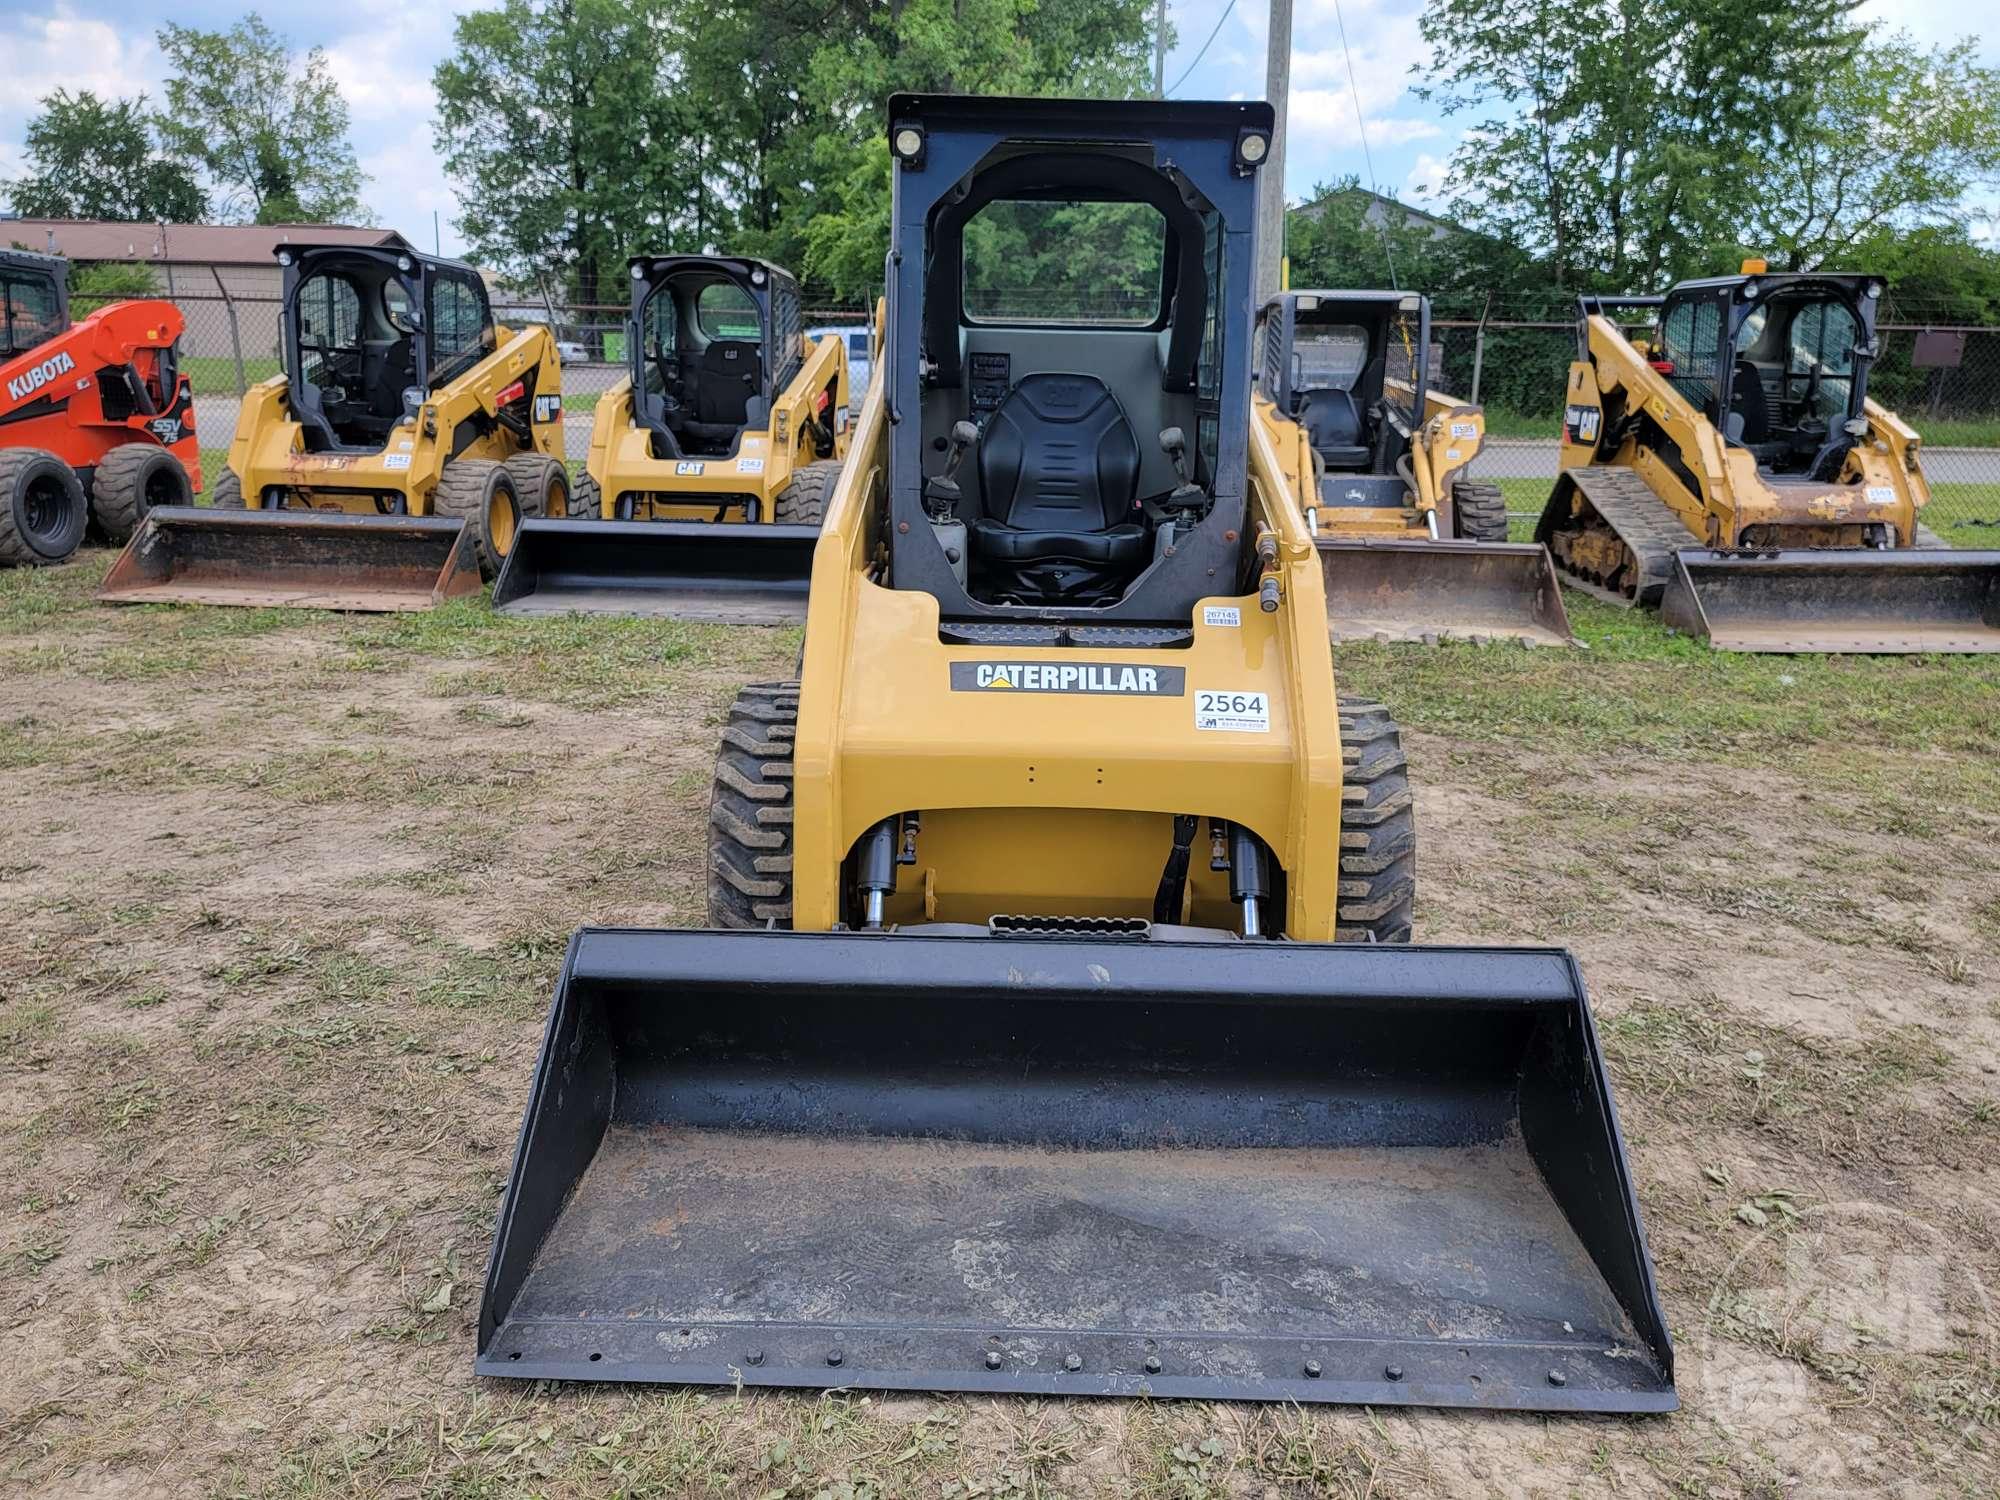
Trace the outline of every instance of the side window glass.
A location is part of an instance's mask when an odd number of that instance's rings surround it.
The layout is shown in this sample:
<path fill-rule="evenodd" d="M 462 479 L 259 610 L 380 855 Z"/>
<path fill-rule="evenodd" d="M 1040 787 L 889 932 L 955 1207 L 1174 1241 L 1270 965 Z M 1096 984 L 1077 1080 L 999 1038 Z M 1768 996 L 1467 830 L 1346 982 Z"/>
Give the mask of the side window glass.
<path fill-rule="evenodd" d="M 1666 308 L 1661 327 L 1662 354 L 1673 364 L 1667 378 L 1689 402 L 1715 416 L 1719 391 L 1722 326 L 1720 300 L 1704 298 L 1678 302 Z"/>
<path fill-rule="evenodd" d="M 669 287 L 662 286 L 651 295 L 644 305 L 641 333 L 644 354 L 645 388 L 656 396 L 667 388 L 669 377 L 674 374 L 679 345 L 679 316 L 675 295 Z"/>
<path fill-rule="evenodd" d="M 487 349 L 490 337 L 484 289 L 460 274 L 440 274 L 432 280 L 428 323 L 433 380 L 450 377 L 450 373 L 465 367 Z"/>
<path fill-rule="evenodd" d="M 310 277 L 299 289 L 301 380 L 308 385 L 327 389 L 342 384 L 343 375 L 358 376 L 361 314 L 360 298 L 355 287 L 346 277 L 323 273 Z"/>
<path fill-rule="evenodd" d="M 4 326 L 0 330 L 9 354 L 24 352 L 61 332 L 59 301 L 52 277 L 15 274 L 0 282 L 0 290 L 5 296 Z"/>

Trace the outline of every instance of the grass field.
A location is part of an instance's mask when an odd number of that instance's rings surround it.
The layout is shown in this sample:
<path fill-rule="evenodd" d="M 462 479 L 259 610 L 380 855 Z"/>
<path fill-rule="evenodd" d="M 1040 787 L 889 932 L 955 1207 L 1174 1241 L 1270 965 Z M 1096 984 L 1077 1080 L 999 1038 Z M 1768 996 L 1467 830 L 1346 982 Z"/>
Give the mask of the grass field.
<path fill-rule="evenodd" d="M 477 601 L 399 618 L 92 605 L 104 551 L 61 569 L 0 572 L 0 1276 L 10 1332 L 0 1385 L 0 1492 L 41 1495 L 283 1500 L 536 1496 L 1287 1497 L 1995 1495 L 2000 1369 L 1990 1291 L 2000 1283 L 2000 658 L 1767 658 L 1714 655 L 1636 615 L 1570 600 L 1587 651 L 1361 646 L 1335 653 L 1343 691 L 1382 697 L 1406 723 L 1420 822 L 1419 941 L 1569 945 L 1589 980 L 1679 1362 L 1682 1412 L 1651 1420 L 1222 1405 L 481 1384 L 469 1373 L 481 1270 L 563 941 L 577 923 L 700 923 L 709 760 L 735 685 L 789 671 L 799 633 L 616 620 L 501 620 Z"/>

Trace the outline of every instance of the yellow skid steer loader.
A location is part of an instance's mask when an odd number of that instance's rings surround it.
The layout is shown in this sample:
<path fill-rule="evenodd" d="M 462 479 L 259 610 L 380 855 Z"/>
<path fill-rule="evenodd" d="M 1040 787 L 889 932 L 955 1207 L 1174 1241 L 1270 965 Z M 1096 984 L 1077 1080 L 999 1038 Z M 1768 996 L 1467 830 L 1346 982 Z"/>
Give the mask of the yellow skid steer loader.
<path fill-rule="evenodd" d="M 813 547 L 848 438 L 849 395 L 846 341 L 838 335 L 812 342 L 802 336 L 799 285 L 787 271 L 768 262 L 738 256 L 644 256 L 631 260 L 632 309 L 626 333 L 631 370 L 596 407 L 588 460 L 571 518 L 530 521 L 495 586 L 494 603 L 504 613 L 619 613 L 747 623 L 782 623 L 803 620 Z"/>
<path fill-rule="evenodd" d="M 483 280 L 471 267 L 409 248 L 285 245 L 275 252 L 283 270 L 282 373 L 254 387 L 243 401 L 225 469 L 215 479 L 208 508 L 168 507 L 149 511 L 97 596 L 110 602 L 297 606 L 359 611 L 415 611 L 477 590 L 499 571 L 526 518 L 569 508 L 569 480 L 564 466 L 560 366 L 553 335 L 539 325 L 511 331 L 495 324 Z"/>
<path fill-rule="evenodd" d="M 1915 430 L 1867 397 L 1868 371 L 1879 349 L 1875 326 L 1884 284 L 1877 277 L 1845 273 L 1770 274 L 1754 259 L 1739 274 L 1680 283 L 1662 297 L 1583 297 L 1578 312 L 1578 358 L 1569 371 L 1559 477 L 1537 528 L 1567 583 L 1615 604 L 1660 608 L 1664 622 L 1723 650 L 1857 653 L 2000 652 L 2000 551 L 1953 550 L 1920 523 L 1929 495 Z M 1635 311 L 1658 325 L 1636 340 L 1616 320 Z"/>
<path fill-rule="evenodd" d="M 1484 440 L 1484 411 L 1429 387 L 1430 307 L 1425 296 L 1392 291 L 1300 290 L 1268 298 L 1259 316 L 1256 419 L 1266 427 L 1282 466 L 1305 501 L 1307 521 L 1324 571 L 1330 631 L 1334 640 L 1517 640 L 1530 645 L 1575 645 L 1549 555 L 1541 545 L 1508 543 L 1505 499 L 1498 486 L 1472 480 L 1467 473 Z"/>
<path fill-rule="evenodd" d="M 1384 708 L 1335 698 L 1319 564 L 1298 502 L 1249 403 L 1256 183 L 1274 125 L 1270 106 L 896 95 L 889 104 L 893 220 L 886 342 L 815 555 L 801 680 L 745 688 L 720 735 L 711 812 L 710 930 L 578 932 L 559 979 L 484 1287 L 475 1368 L 486 1376 L 1635 1411 L 1673 1407 L 1672 1359 L 1581 976 L 1561 950 L 1411 947 L 1415 839 L 1407 766 Z"/>

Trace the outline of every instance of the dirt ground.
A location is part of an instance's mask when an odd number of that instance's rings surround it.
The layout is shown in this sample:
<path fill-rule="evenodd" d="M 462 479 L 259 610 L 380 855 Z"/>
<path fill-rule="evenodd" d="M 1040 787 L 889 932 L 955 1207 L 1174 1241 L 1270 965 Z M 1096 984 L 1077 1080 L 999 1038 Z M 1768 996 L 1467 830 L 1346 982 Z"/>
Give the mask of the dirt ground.
<path fill-rule="evenodd" d="M 556 963 L 578 923 L 697 924 L 713 734 L 738 682 L 786 673 L 798 635 L 633 622 L 499 622 L 474 605 L 400 622 L 230 611 L 109 611 L 86 602 L 104 558 L 0 585 L 0 1493 L 72 1496 L 1571 1496 L 2000 1495 L 2000 1173 L 2000 670 L 1974 661 L 1856 665 L 1727 662 L 1607 635 L 1597 654 L 1367 648 L 1339 661 L 1347 683 L 1386 698 L 1406 720 L 1421 817 L 1420 941 L 1565 943 L 1589 978 L 1679 1362 L 1680 1413 L 1636 1420 L 1162 1403 L 800 1395 L 482 1384 L 470 1373 L 479 1282 Z"/>

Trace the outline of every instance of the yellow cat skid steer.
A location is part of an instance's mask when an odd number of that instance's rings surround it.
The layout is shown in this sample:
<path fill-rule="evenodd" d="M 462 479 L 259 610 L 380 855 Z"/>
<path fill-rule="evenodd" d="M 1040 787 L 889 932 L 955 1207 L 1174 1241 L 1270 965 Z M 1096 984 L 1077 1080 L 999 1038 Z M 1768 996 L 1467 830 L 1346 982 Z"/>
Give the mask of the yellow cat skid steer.
<path fill-rule="evenodd" d="M 886 344 L 815 554 L 801 681 L 744 688 L 721 733 L 710 816 L 710 931 L 581 930 L 559 979 L 484 1287 L 475 1368 L 494 1377 L 1656 1411 L 1675 1405 L 1671 1357 L 1581 976 L 1561 950 L 1410 947 L 1415 835 L 1406 763 L 1382 705 L 1336 700 L 1318 558 L 1249 396 L 1256 184 L 1274 123 L 1269 105 L 895 96 L 888 111 L 894 188 Z"/>
<path fill-rule="evenodd" d="M 632 309 L 626 333 L 631 370 L 596 407 L 589 455 L 570 518 L 530 521 L 495 586 L 494 605 L 504 613 L 619 613 L 747 623 L 779 623 L 803 620 L 813 547 L 849 436 L 848 347 L 839 334 L 811 342 L 802 335 L 798 282 L 777 265 L 740 256 L 644 256 L 631 260 Z"/>
<path fill-rule="evenodd" d="M 1574 645 L 1557 580 L 1545 547 L 1508 542 L 1505 499 L 1498 486 L 1471 480 L 1468 470 L 1484 440 L 1484 411 L 1429 387 L 1430 306 L 1422 295 L 1392 291 L 1299 290 L 1268 298 L 1259 316 L 1257 413 L 1305 505 L 1323 571 L 1333 640 L 1517 640 L 1530 645 Z"/>
<path fill-rule="evenodd" d="M 1930 496 L 1915 430 L 1866 396 L 1883 284 L 1878 277 L 1847 273 L 1772 274 L 1754 259 L 1739 274 L 1680 283 L 1662 297 L 1584 297 L 1579 306 L 1578 358 L 1569 371 L 1559 478 L 1537 527 L 1566 583 L 1616 604 L 1659 608 L 1665 623 L 1726 651 L 1867 653 L 2000 651 L 2000 551 L 1952 549 L 1921 523 Z M 1658 325 L 1637 341 L 1614 318 L 1635 311 Z"/>
<path fill-rule="evenodd" d="M 253 388 L 243 401 L 226 466 L 215 479 L 208 508 L 153 509 L 107 577 L 98 597 L 109 601 L 301 606 L 360 611 L 416 610 L 477 590 L 498 571 L 526 518 L 569 508 L 569 480 L 564 467 L 560 367 L 554 338 L 539 325 L 511 331 L 495 324 L 483 281 L 471 267 L 408 248 L 285 245 L 276 252 L 283 270 L 282 373 Z"/>

